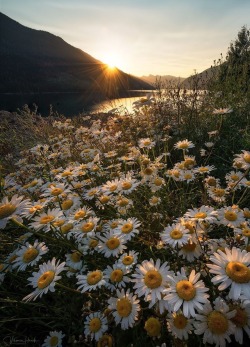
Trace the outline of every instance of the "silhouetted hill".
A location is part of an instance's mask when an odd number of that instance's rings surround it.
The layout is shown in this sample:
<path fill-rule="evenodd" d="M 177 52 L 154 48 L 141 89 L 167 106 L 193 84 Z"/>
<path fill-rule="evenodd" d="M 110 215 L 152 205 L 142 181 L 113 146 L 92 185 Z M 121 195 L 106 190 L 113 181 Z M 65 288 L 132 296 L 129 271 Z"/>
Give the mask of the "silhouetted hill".
<path fill-rule="evenodd" d="M 147 76 L 141 76 L 140 78 L 146 82 L 151 84 L 154 85 L 155 85 L 156 81 L 157 81 L 163 84 L 176 83 L 180 83 L 186 79 L 182 77 L 177 77 L 170 75 L 153 75 L 151 74 Z"/>
<path fill-rule="evenodd" d="M 219 66 L 211 66 L 211 67 L 207 69 L 200 73 L 195 74 L 185 79 L 182 83 L 183 88 L 190 89 L 195 89 L 193 88 L 202 89 L 206 89 L 208 86 L 210 80 L 215 78 L 218 72 Z"/>
<path fill-rule="evenodd" d="M 0 12 L 0 93 L 25 93 L 29 92 L 33 93 L 54 92 L 84 92 L 88 101 L 98 101 L 107 97 L 118 97 L 130 89 L 152 89 L 152 86 L 136 77 L 127 74 L 117 69 L 114 74 L 105 64 L 79 49 L 72 46 L 59 37 L 44 31 L 36 30 L 26 27 L 11 19 Z"/>

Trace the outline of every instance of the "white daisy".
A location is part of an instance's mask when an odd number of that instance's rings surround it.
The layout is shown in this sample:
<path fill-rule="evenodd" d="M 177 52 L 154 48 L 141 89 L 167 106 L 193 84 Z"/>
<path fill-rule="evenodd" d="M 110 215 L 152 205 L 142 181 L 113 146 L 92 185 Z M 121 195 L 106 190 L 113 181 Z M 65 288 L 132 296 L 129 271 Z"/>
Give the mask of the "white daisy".
<path fill-rule="evenodd" d="M 123 235 L 119 235 L 114 232 L 115 231 L 111 231 L 106 233 L 105 232 L 104 236 L 99 236 L 100 241 L 98 251 L 99 252 L 103 253 L 106 258 L 107 256 L 107 258 L 111 256 L 117 257 L 119 254 L 123 252 L 123 250 L 127 248 L 125 245 L 125 239 Z"/>
<path fill-rule="evenodd" d="M 64 336 L 65 338 L 65 334 L 62 333 L 62 331 L 51 331 L 44 341 L 44 344 L 43 342 L 42 347 L 62 347 L 62 340 Z"/>
<path fill-rule="evenodd" d="M 162 293 L 166 286 L 168 278 L 169 272 L 169 267 L 165 261 L 161 266 L 160 263 L 160 259 L 157 259 L 155 264 L 153 259 L 150 259 L 150 261 L 144 260 L 141 265 L 138 264 L 136 268 L 136 273 L 131 276 L 135 278 L 130 281 L 135 283 L 134 286 L 135 292 L 139 297 L 144 296 L 146 301 L 150 301 L 154 304 L 155 302 L 162 299 Z"/>
<path fill-rule="evenodd" d="M 30 222 L 29 225 L 32 228 L 36 230 L 44 230 L 45 232 L 49 231 L 55 221 L 56 221 L 62 217 L 63 217 L 63 212 L 58 208 L 54 209 L 50 209 L 46 212 L 41 213 L 39 216 L 34 217 L 33 222 Z"/>
<path fill-rule="evenodd" d="M 6 195 L 0 203 L 0 229 L 4 229 L 6 226 L 9 220 L 13 218 L 14 219 L 18 218 L 27 207 L 30 203 L 30 201 L 26 199 L 22 196 L 15 195 L 10 198 L 9 199 Z"/>
<path fill-rule="evenodd" d="M 163 243 L 169 245 L 174 248 L 176 246 L 183 246 L 183 244 L 187 244 L 190 237 L 189 230 L 185 228 L 186 227 L 179 223 L 175 223 L 170 226 L 166 227 L 160 235 L 161 239 Z"/>
<path fill-rule="evenodd" d="M 185 140 L 179 141 L 174 145 L 174 148 L 177 149 L 187 150 L 188 152 L 188 149 L 195 147 L 193 143 L 191 142 L 193 141 L 188 141 L 186 138 Z"/>
<path fill-rule="evenodd" d="M 243 212 L 237 207 L 239 206 L 235 206 L 229 207 L 231 206 L 227 206 L 222 208 L 217 211 L 218 215 L 218 223 L 230 227 L 234 228 L 235 227 L 239 227 L 241 223 L 245 222 L 244 215 L 243 217 Z"/>
<path fill-rule="evenodd" d="M 131 250 L 127 253 L 122 254 L 118 260 L 119 263 L 127 269 L 129 270 L 130 269 L 136 264 L 137 264 L 137 261 L 139 253 L 132 250 Z"/>
<path fill-rule="evenodd" d="M 18 268 L 18 271 L 25 271 L 26 267 L 30 265 L 31 266 L 35 265 L 41 258 L 41 256 L 47 253 L 49 249 L 48 248 L 45 244 L 44 242 L 39 243 L 37 239 L 32 246 L 29 242 L 26 242 L 16 253 L 16 259 L 15 259 L 13 264 L 13 268 Z"/>
<path fill-rule="evenodd" d="M 192 333 L 194 319 L 185 317 L 181 311 L 177 311 L 179 312 L 168 313 L 167 318 L 167 327 L 169 332 L 174 335 L 174 337 L 179 339 L 182 340 L 188 340 L 188 335 Z"/>
<path fill-rule="evenodd" d="M 106 284 L 106 279 L 102 271 L 97 269 L 98 270 L 90 271 L 86 274 L 88 275 L 78 275 L 77 277 L 78 281 L 77 284 L 79 284 L 78 289 L 79 290 L 83 293 L 87 291 L 91 291 L 101 287 L 102 286 Z"/>
<path fill-rule="evenodd" d="M 119 180 L 119 189 L 121 194 L 129 194 L 137 188 L 140 184 L 140 182 L 133 178 L 131 174 L 129 173 L 127 174 Z"/>
<path fill-rule="evenodd" d="M 116 325 L 121 324 L 121 329 L 124 330 L 128 329 L 129 327 L 133 327 L 136 320 L 138 320 L 138 317 L 140 309 L 139 301 L 137 298 L 137 296 L 132 293 L 131 294 L 129 289 L 125 292 L 123 288 L 121 291 L 117 290 L 117 297 L 113 297 L 109 298 L 108 303 L 109 304 L 108 308 L 113 311 L 112 313 L 115 319 Z"/>
<path fill-rule="evenodd" d="M 116 262 L 115 263 L 111 268 L 111 266 L 107 266 L 107 268 L 103 271 L 104 275 L 107 279 L 107 281 L 106 286 L 112 291 L 116 290 L 117 288 L 121 288 L 126 287 L 126 285 L 129 281 L 130 283 L 130 278 L 127 276 L 126 275 L 128 272 L 124 266 L 118 264 L 120 263 Z"/>
<path fill-rule="evenodd" d="M 178 271 L 177 276 L 168 276 L 171 282 L 168 287 L 165 291 L 167 294 L 164 298 L 172 307 L 172 311 L 178 311 L 182 307 L 183 315 L 188 318 L 196 315 L 195 309 L 202 309 L 203 305 L 208 301 L 209 294 L 205 294 L 209 289 L 205 287 L 203 280 L 198 281 L 200 277 L 200 273 L 195 274 L 193 269 L 188 278 L 183 267 L 180 274 Z"/>
<path fill-rule="evenodd" d="M 215 347 L 226 347 L 226 341 L 231 342 L 229 335 L 234 333 L 235 326 L 230 319 L 234 317 L 236 312 L 230 310 L 227 304 L 221 298 L 217 298 L 214 302 L 214 309 L 209 302 L 203 306 L 202 310 L 199 310 L 199 314 L 196 315 L 194 325 L 196 330 L 194 332 L 198 335 L 203 335 L 203 344 L 209 343 L 212 344 L 216 344 Z"/>
<path fill-rule="evenodd" d="M 244 330 L 247 335 L 249 339 L 250 337 L 250 303 L 245 303 L 244 300 L 240 303 L 236 302 L 229 304 L 230 309 L 235 310 L 236 310 L 236 314 L 235 315 L 231 320 L 235 325 L 235 329 L 234 333 L 235 339 L 239 344 L 243 344 L 243 336 Z"/>
<path fill-rule="evenodd" d="M 138 144 L 139 148 L 145 148 L 150 149 L 154 147 L 155 145 L 155 141 L 153 141 L 149 138 L 141 138 L 140 140 L 139 138 Z"/>
<path fill-rule="evenodd" d="M 128 220 L 120 220 L 119 224 L 117 229 L 115 229 L 115 233 L 119 233 L 123 235 L 125 240 L 127 241 L 132 239 L 136 234 L 140 234 L 139 233 L 138 227 L 139 228 L 141 224 L 138 219 L 137 219 L 133 217 L 131 218 L 126 219 Z"/>
<path fill-rule="evenodd" d="M 43 294 L 47 294 L 48 291 L 54 292 L 55 290 L 55 285 L 57 280 L 61 279 L 61 276 L 58 276 L 60 272 L 61 272 L 67 269 L 64 267 L 65 263 L 66 262 L 64 262 L 60 264 L 60 260 L 59 259 L 57 263 L 55 258 L 53 258 L 52 261 L 48 261 L 47 263 L 43 263 L 42 265 L 39 265 L 39 270 L 38 272 L 34 272 L 32 273 L 33 277 L 29 277 L 27 281 L 30 281 L 29 285 L 34 286 L 32 287 L 37 289 L 22 299 L 25 301 L 36 300 L 37 297 L 41 297 Z"/>
<path fill-rule="evenodd" d="M 242 251 L 234 247 L 233 246 L 232 250 L 225 248 L 225 253 L 219 250 L 210 257 L 210 259 L 214 264 L 206 264 L 210 269 L 210 273 L 217 275 L 211 280 L 216 285 L 220 283 L 218 289 L 223 291 L 230 286 L 229 298 L 236 300 L 240 297 L 241 294 L 245 295 L 250 300 L 250 253 L 244 250 Z"/>
<path fill-rule="evenodd" d="M 250 166 L 250 151 L 242 150 L 242 153 L 240 154 L 236 154 L 235 157 L 234 162 L 233 164 L 237 167 L 239 167 L 243 169 L 248 169 Z M 240 163 L 240 167 L 239 165 Z"/>
<path fill-rule="evenodd" d="M 66 257 L 66 265 L 71 268 L 75 270 L 80 270 L 83 266 L 82 254 L 79 251 L 75 251 L 71 253 L 65 255 Z"/>
<path fill-rule="evenodd" d="M 104 332 L 107 331 L 108 327 L 108 322 L 106 317 L 100 312 L 94 312 L 92 313 L 86 317 L 86 319 L 84 323 L 84 332 L 85 336 L 90 336 L 92 340 L 94 339 L 97 341 L 101 338 Z"/>
<path fill-rule="evenodd" d="M 184 214 L 184 218 L 189 219 L 193 220 L 191 221 L 202 222 L 206 221 L 204 222 L 212 223 L 217 221 L 216 216 L 217 218 L 217 212 L 212 207 L 203 205 L 199 208 L 190 209 Z"/>

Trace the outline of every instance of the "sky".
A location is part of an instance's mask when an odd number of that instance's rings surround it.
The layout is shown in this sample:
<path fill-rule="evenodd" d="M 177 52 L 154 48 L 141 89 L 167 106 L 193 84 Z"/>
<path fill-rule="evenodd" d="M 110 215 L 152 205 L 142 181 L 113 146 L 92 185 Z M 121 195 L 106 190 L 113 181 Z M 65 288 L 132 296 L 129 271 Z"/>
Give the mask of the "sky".
<path fill-rule="evenodd" d="M 225 57 L 230 43 L 236 39 L 238 33 L 244 24 L 250 28 L 250 0 L 0 0 L 0 11 L 21 24 L 34 29 L 47 31 L 62 38 L 68 43 L 80 49 L 105 63 L 112 64 L 127 73 L 138 76 L 149 75 L 170 75 L 178 77 L 188 77 L 196 72 L 201 72 L 215 63 L 221 56 Z"/>

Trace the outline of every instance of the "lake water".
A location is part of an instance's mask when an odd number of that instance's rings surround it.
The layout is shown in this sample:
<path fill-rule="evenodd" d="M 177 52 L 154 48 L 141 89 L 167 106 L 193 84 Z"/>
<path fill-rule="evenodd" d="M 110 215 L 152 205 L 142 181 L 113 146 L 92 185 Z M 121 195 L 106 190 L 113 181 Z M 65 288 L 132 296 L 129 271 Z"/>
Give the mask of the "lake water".
<path fill-rule="evenodd" d="M 90 104 L 82 93 L 39 93 L 11 94 L 13 93 L 0 94 L 0 110 L 3 110 L 11 112 L 16 112 L 18 108 L 21 109 L 26 103 L 30 109 L 34 109 L 33 103 L 38 106 L 38 112 L 43 116 L 49 115 L 50 109 L 50 105 L 52 105 L 54 111 L 55 111 L 66 116 L 71 116 L 86 112 L 107 112 L 114 108 L 123 107 L 129 112 L 131 112 L 133 102 L 147 95 L 148 91 L 133 91 L 132 95 L 137 95 L 139 96 L 134 96 L 103 101 L 100 102 L 96 96 L 95 101 Z"/>

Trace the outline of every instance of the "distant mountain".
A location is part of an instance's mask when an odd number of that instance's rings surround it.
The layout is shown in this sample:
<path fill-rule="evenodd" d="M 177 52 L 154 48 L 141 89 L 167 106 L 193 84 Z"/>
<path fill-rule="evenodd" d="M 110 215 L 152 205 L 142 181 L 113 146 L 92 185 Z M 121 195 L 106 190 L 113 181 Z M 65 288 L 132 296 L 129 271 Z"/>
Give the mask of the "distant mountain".
<path fill-rule="evenodd" d="M 176 83 L 180 83 L 186 79 L 182 77 L 177 77 L 169 75 L 153 75 L 151 74 L 147 76 L 141 76 L 140 78 L 146 82 L 151 84 L 154 85 L 156 84 L 156 81 L 160 82 L 163 84 Z"/>
<path fill-rule="evenodd" d="M 148 90 L 153 88 L 150 84 L 136 77 L 125 73 L 118 69 L 113 74 L 106 64 L 105 64 L 79 49 L 72 46 L 59 37 L 44 31 L 36 30 L 24 26 L 0 12 L 0 93 L 14 93 L 75 92 L 83 92 L 88 102 L 97 102 L 109 97 L 116 97 L 121 96 L 128 90 L 144 89 Z"/>

